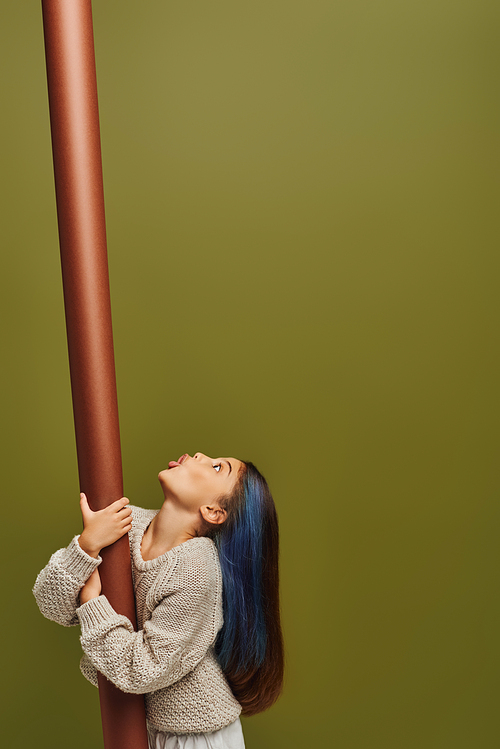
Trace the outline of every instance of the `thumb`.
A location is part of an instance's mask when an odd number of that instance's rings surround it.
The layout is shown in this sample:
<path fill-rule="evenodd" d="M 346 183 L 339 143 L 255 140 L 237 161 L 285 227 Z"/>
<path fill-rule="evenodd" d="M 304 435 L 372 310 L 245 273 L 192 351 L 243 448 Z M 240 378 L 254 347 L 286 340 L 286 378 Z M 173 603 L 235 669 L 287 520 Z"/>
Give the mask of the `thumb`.
<path fill-rule="evenodd" d="M 92 510 L 90 509 L 86 495 L 84 493 L 80 493 L 80 506 L 82 514 L 83 518 L 84 517 L 92 512 Z"/>

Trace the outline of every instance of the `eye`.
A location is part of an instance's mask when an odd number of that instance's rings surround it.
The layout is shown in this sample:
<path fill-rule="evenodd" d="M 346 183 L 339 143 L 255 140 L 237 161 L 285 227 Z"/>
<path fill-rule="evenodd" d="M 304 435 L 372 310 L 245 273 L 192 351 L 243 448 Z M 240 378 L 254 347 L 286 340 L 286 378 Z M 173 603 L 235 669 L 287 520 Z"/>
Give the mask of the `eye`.
<path fill-rule="evenodd" d="M 221 470 L 222 464 L 218 463 L 220 464 L 216 464 L 212 467 L 218 472 Z"/>

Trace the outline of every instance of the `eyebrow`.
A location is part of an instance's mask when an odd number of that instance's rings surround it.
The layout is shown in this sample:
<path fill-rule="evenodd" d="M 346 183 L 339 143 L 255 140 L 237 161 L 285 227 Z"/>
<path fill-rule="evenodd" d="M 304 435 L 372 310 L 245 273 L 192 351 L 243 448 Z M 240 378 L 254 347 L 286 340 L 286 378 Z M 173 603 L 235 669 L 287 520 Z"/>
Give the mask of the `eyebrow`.
<path fill-rule="evenodd" d="M 230 475 L 232 468 L 230 461 L 228 460 L 229 461 L 225 461 L 228 463 L 229 467 L 229 474 L 227 475 Z"/>

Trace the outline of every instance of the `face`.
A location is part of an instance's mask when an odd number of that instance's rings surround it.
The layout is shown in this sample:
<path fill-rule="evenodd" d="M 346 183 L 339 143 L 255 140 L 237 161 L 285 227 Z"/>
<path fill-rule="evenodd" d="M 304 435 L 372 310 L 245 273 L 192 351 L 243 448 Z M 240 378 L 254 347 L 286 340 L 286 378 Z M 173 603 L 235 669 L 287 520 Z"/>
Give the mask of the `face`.
<path fill-rule="evenodd" d="M 218 498 L 224 495 L 232 493 L 237 483 L 239 470 L 243 466 L 242 462 L 234 458 L 212 458 L 197 451 L 192 457 L 186 453 L 176 461 L 170 461 L 168 469 L 161 471 L 158 477 L 166 498 L 181 504 L 186 510 L 197 512 L 201 506 L 216 503 Z"/>

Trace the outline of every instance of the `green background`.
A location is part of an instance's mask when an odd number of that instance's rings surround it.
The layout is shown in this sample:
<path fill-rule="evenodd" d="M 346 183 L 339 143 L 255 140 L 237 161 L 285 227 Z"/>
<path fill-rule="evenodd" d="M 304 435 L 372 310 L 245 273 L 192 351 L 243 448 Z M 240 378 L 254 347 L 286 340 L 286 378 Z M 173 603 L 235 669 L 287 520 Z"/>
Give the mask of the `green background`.
<path fill-rule="evenodd" d="M 94 0 L 94 18 L 116 360 L 126 494 L 135 505 L 161 506 L 157 472 L 185 451 L 252 459 L 268 479 L 279 511 L 282 545 L 282 598 L 287 667 L 284 696 L 268 712 L 242 721 L 248 749 L 323 747 L 346 749 L 487 749 L 498 745 L 498 689 L 499 353 L 499 4 L 490 0 L 282 0 L 183 2 Z M 2 367 L 3 705 L 7 711 L 2 732 L 10 748 L 102 747 L 97 691 L 80 676 L 78 631 L 42 619 L 30 590 L 53 550 L 66 545 L 81 526 L 60 271 L 40 3 L 12 2 L 3 9 L 0 33 L 2 100 Z"/>

